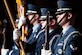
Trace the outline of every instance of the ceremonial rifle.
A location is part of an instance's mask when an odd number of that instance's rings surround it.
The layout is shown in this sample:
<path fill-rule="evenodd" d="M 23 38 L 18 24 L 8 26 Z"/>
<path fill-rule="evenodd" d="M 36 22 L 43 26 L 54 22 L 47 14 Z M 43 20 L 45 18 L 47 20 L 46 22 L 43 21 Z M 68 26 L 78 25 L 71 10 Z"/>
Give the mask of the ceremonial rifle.
<path fill-rule="evenodd" d="M 45 42 L 43 47 L 45 50 L 49 50 L 49 25 L 50 17 L 49 19 L 50 13 L 48 10 L 47 15 L 47 21 L 45 29 Z"/>

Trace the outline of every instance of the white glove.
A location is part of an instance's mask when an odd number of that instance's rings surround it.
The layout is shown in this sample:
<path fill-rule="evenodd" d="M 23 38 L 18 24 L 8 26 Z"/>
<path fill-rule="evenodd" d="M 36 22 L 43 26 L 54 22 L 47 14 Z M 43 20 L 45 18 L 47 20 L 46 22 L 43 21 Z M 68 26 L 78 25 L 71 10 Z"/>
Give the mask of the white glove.
<path fill-rule="evenodd" d="M 18 39 L 21 35 L 21 33 L 19 29 L 15 29 L 13 32 L 13 40 L 14 40 Z"/>
<path fill-rule="evenodd" d="M 49 50 L 42 49 L 41 51 L 41 55 L 51 55 L 53 53 L 51 52 L 53 51 Z"/>
<path fill-rule="evenodd" d="M 23 16 L 21 16 L 19 20 L 18 27 L 19 30 L 23 24 L 26 24 L 26 18 Z"/>
<path fill-rule="evenodd" d="M 26 42 L 27 44 L 27 38 L 25 36 L 22 41 Z"/>
<path fill-rule="evenodd" d="M 10 50 L 8 49 L 1 49 L 1 55 L 7 55 L 7 52 Z"/>

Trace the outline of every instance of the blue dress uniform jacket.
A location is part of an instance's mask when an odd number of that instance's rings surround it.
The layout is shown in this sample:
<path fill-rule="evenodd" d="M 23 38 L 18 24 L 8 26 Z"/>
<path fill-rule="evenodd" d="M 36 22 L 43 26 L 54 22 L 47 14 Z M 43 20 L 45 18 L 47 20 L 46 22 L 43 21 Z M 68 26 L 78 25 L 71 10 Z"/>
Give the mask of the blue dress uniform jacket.
<path fill-rule="evenodd" d="M 29 55 L 34 55 L 35 47 L 36 47 L 37 37 L 36 39 L 37 34 L 41 31 L 41 25 L 39 25 L 36 29 L 31 35 L 28 40 L 26 48 L 28 53 L 26 54 Z"/>
<path fill-rule="evenodd" d="M 7 54 L 8 55 L 20 55 L 20 47 L 18 47 L 14 42 L 13 48 L 12 46 L 12 50 L 8 51 Z"/>
<path fill-rule="evenodd" d="M 79 42 L 80 39 L 78 34 L 73 34 L 68 38 L 64 51 L 63 48 L 65 43 L 64 42 L 64 41 L 71 32 L 76 31 L 73 27 L 74 26 L 70 26 L 68 30 L 67 30 L 65 34 L 62 35 L 62 38 L 61 36 L 59 37 L 54 45 L 53 50 L 53 54 L 51 55 L 78 55 L 74 53 L 76 52 L 77 54 L 79 47 L 80 43 L 79 45 L 80 41 Z"/>
<path fill-rule="evenodd" d="M 39 31 L 41 31 L 41 25 L 39 24 L 37 28 L 36 26 L 36 29 L 31 35 L 28 40 L 29 45 L 30 44 L 34 42 L 37 34 L 38 34 Z"/>
<path fill-rule="evenodd" d="M 35 55 L 40 55 L 41 54 L 42 44 L 44 44 L 45 40 L 44 42 L 45 38 L 45 31 L 43 29 L 38 36 L 38 37 L 35 50 Z"/>
<path fill-rule="evenodd" d="M 35 51 L 35 55 L 41 55 L 41 49 L 44 47 L 41 45 L 45 43 L 45 31 L 44 31 L 41 33 L 40 34 L 38 37 L 36 47 Z M 53 37 L 54 35 L 58 35 L 61 31 L 61 29 L 57 28 L 58 29 L 53 29 L 53 30 L 50 34 L 49 32 L 49 37 L 50 37 L 48 41 L 50 42 L 50 41 Z M 53 40 L 56 41 L 57 37 Z M 52 43 L 52 45 L 53 45 L 53 44 Z"/>
<path fill-rule="evenodd" d="M 27 55 L 34 55 L 35 48 L 37 39 L 35 36 L 35 34 L 36 36 L 41 29 L 41 25 L 40 27 L 39 25 L 36 31 L 37 32 L 32 33 L 28 40 L 28 43 L 24 43 L 23 41 L 23 44 L 26 44 L 25 50 L 27 53 Z M 15 43 L 12 49 L 13 50 L 11 50 L 6 54 L 9 55 L 20 55 L 20 49 Z M 16 47 L 16 48 L 15 49 L 15 47 Z M 17 47 L 18 47 L 18 48 L 17 49 Z"/>

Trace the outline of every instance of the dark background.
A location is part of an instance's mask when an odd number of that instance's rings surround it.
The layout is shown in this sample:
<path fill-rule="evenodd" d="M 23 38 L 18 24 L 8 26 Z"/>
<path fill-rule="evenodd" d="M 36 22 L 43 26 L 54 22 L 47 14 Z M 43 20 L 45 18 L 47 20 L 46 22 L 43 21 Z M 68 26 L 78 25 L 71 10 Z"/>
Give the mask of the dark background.
<path fill-rule="evenodd" d="M 8 48 L 11 48 L 9 46 L 12 46 L 12 35 L 13 27 L 9 17 L 5 6 L 3 0 L 0 0 L 0 20 L 4 21 L 3 20 L 3 19 L 7 19 L 7 24 L 6 35 L 8 43 L 7 45 L 8 45 Z M 77 7 L 75 9 L 77 13 L 77 18 L 76 19 L 75 26 L 77 29 L 78 30 L 82 33 L 82 4 L 81 0 L 66 0 L 70 2 L 75 6 L 73 7 Z M 56 4 L 56 0 L 25 0 L 28 2 L 26 3 L 31 3 L 39 7 L 45 7 L 50 8 L 55 10 L 57 8 Z M 16 15 L 17 13 L 16 8 L 16 4 L 15 0 L 8 0 L 9 6 L 12 14 L 14 18 L 14 21 L 16 19 Z M 11 44 L 10 45 L 10 43 L 11 43 Z"/>

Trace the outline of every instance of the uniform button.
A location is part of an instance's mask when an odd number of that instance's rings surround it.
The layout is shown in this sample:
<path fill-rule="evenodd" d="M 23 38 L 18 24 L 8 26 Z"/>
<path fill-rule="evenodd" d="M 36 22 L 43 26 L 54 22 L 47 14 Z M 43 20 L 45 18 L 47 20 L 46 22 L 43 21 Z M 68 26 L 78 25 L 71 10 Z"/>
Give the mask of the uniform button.
<path fill-rule="evenodd" d="M 62 54 L 63 50 L 62 52 L 62 49 L 58 49 L 58 53 L 61 54 Z"/>
<path fill-rule="evenodd" d="M 57 53 L 56 55 L 58 55 Z"/>

